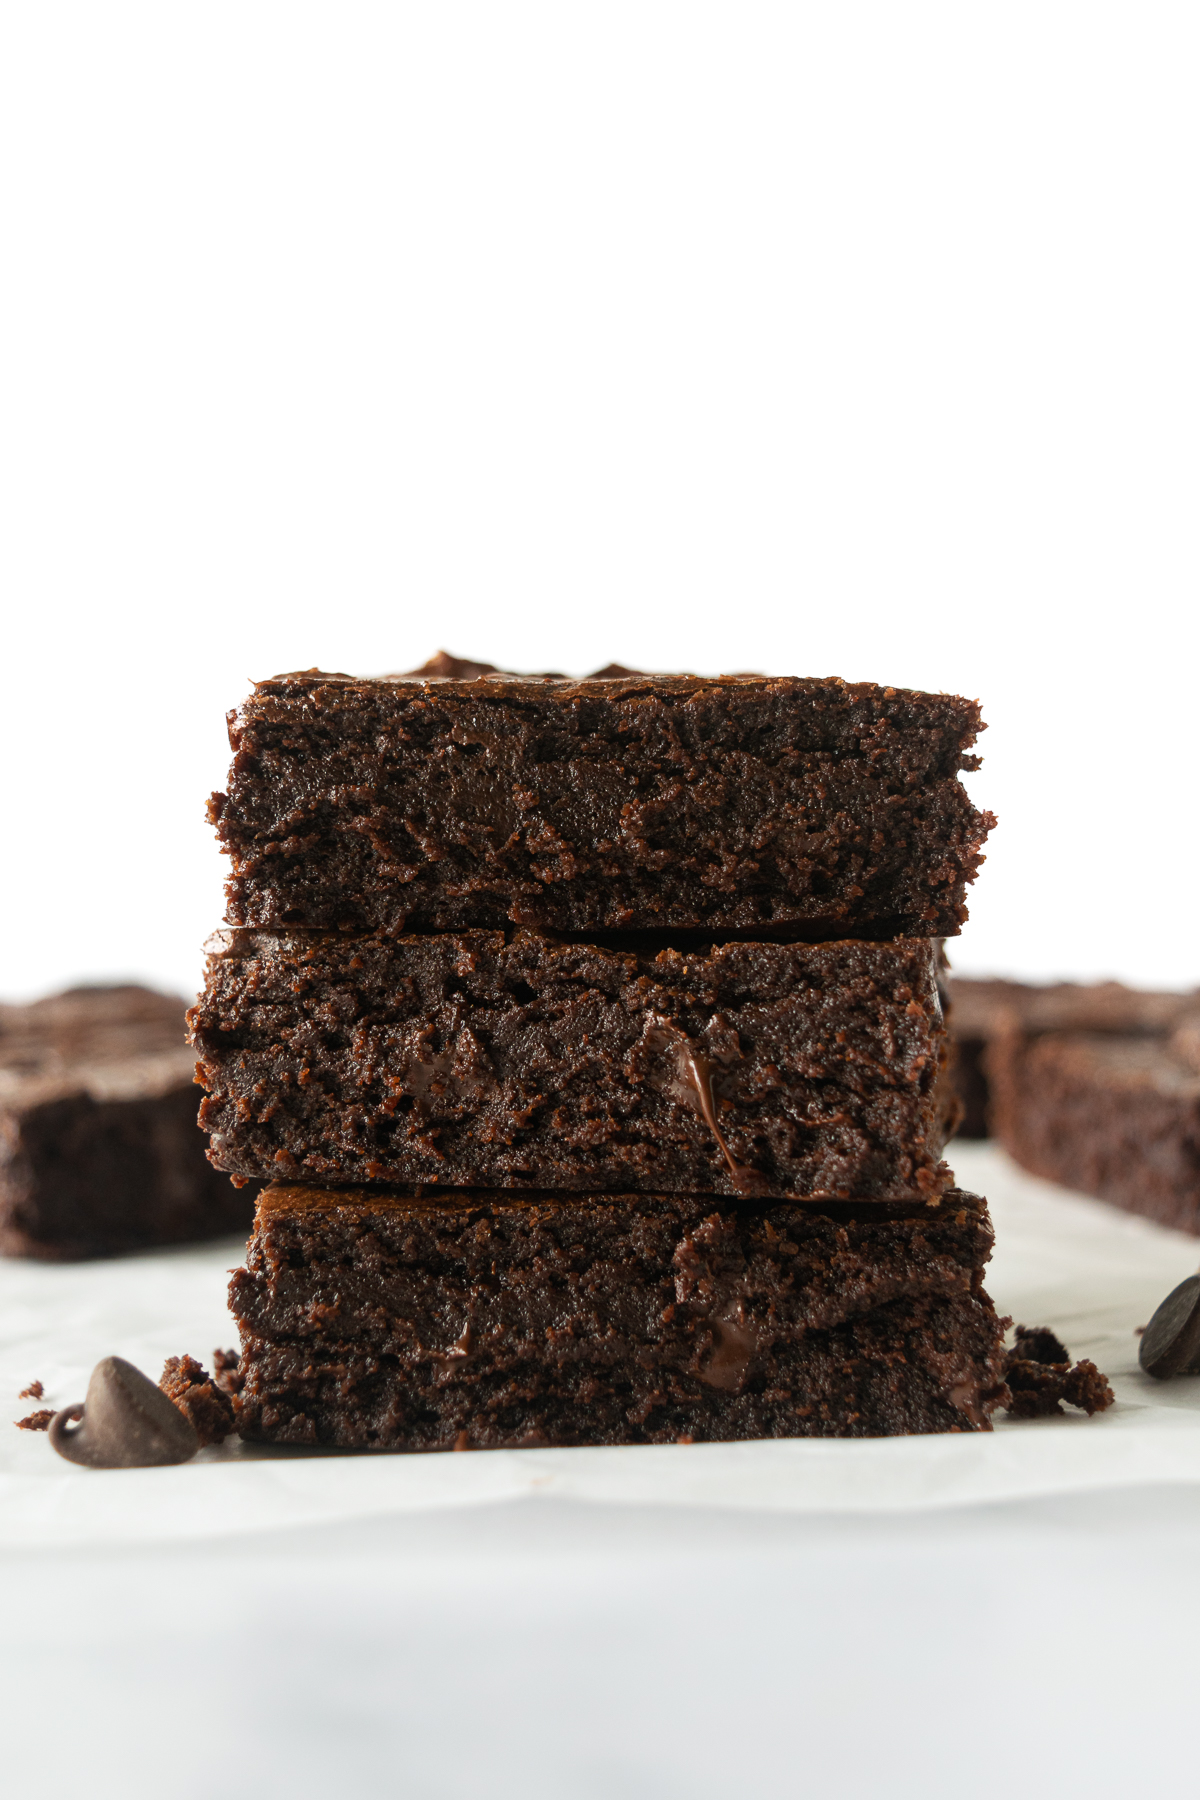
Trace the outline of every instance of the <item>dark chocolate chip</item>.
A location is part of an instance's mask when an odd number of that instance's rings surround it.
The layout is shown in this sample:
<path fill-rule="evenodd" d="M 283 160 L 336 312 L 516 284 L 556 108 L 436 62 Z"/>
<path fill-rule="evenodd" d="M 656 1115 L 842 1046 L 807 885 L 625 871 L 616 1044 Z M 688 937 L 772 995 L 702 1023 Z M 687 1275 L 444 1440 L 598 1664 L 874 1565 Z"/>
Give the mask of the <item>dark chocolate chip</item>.
<path fill-rule="evenodd" d="M 180 1463 L 189 1459 L 200 1446 L 194 1427 L 152 1381 L 121 1357 L 107 1357 L 96 1366 L 90 1380 L 85 1404 L 65 1408 L 55 1416 L 49 1427 L 50 1442 L 58 1453 L 71 1462 L 94 1468 L 144 1467 Z M 76 1430 L 68 1429 L 72 1420 L 84 1421 Z"/>
<path fill-rule="evenodd" d="M 1139 1346 L 1139 1363 L 1144 1371 L 1159 1379 L 1200 1372 L 1200 1275 L 1192 1275 L 1179 1284 L 1158 1307 L 1143 1332 Z"/>

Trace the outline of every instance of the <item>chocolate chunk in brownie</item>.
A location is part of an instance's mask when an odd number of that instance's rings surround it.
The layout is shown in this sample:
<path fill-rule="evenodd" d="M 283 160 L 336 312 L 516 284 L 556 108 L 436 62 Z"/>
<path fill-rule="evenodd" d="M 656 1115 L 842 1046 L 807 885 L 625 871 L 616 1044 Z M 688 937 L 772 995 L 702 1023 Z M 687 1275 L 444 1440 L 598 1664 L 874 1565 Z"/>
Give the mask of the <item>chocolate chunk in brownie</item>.
<path fill-rule="evenodd" d="M 1010 980 L 952 977 L 948 983 L 947 1021 L 954 1044 L 953 1076 L 965 1112 L 957 1134 L 971 1139 L 988 1137 L 989 1086 L 985 1053 L 988 1044 L 1004 1032 L 1017 1030 L 1031 1036 L 1051 1031 L 1084 1031 L 1160 1037 L 1177 1030 L 1180 1053 L 1186 1056 L 1192 1033 L 1200 1047 L 1200 1033 L 1196 1026 L 1196 995 L 1132 989 L 1113 981 L 1092 985 L 1069 983 L 1034 985 Z"/>
<path fill-rule="evenodd" d="M 909 1205 L 715 1204 L 710 1197 L 670 1195 L 438 1195 L 278 1186 L 262 1193 L 245 1268 L 233 1275 L 229 1298 L 241 1332 L 243 1388 L 235 1404 L 241 1435 L 269 1442 L 419 1450 L 536 1445 L 654 1443 L 789 1436 L 863 1436 L 989 1429 L 988 1415 L 1003 1397 L 1001 1327 L 981 1280 L 993 1239 L 985 1202 L 956 1191 L 937 1209 Z"/>
<path fill-rule="evenodd" d="M 263 681 L 229 720 L 234 758 L 226 793 L 213 796 L 209 811 L 232 863 L 227 916 L 231 923 L 395 932 L 522 925 L 567 932 L 664 929 L 761 936 L 766 928 L 809 939 L 956 934 L 992 816 L 975 810 L 958 779 L 982 723 L 974 701 L 831 679 L 635 676 L 578 681 L 483 674 L 361 678 L 310 670 Z"/>
<path fill-rule="evenodd" d="M 681 1191 L 869 1199 L 936 1198 L 953 1180 L 940 1158 L 948 1123 L 938 1080 L 946 1044 L 938 993 L 936 946 L 924 939 L 803 945 L 744 943 L 648 955 L 559 941 L 525 930 L 385 938 L 237 930 L 220 934 L 202 997 L 189 1015 L 207 1097 L 200 1112 L 218 1166 L 235 1174 L 350 1183 L 366 1181 L 550 1189 Z"/>
<path fill-rule="evenodd" d="M 223 1441 L 233 1431 L 233 1411 L 229 1397 L 196 1359 L 189 1356 L 167 1358 L 158 1386 L 189 1420 L 196 1432 L 201 1447 Z"/>
<path fill-rule="evenodd" d="M 204 1139 L 196 1125 L 195 1057 L 187 1048 L 183 1001 L 135 986 L 79 988 L 26 1006 L 0 1006 L 0 1252 L 51 1259 L 69 1259 L 121 1253 L 140 1247 L 203 1238 L 249 1228 L 253 1203 L 206 1161 Z"/>
<path fill-rule="evenodd" d="M 991 1118 L 994 1135 L 1020 1165 L 1035 1174 L 1186 1231 L 1200 1234 L 1200 1076 L 1174 1055 L 1168 1038 L 1054 1031 L 1034 1038 L 1013 1030 L 990 1044 L 986 1059 L 992 1089 Z"/>

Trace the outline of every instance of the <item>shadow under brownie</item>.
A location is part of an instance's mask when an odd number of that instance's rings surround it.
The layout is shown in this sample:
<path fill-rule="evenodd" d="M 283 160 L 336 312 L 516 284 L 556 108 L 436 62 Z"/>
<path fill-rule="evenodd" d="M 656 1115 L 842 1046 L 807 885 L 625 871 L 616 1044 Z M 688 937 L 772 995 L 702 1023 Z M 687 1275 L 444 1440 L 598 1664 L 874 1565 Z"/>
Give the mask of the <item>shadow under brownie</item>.
<path fill-rule="evenodd" d="M 742 943 L 647 955 L 555 940 L 528 930 L 387 938 L 245 929 L 219 933 L 203 993 L 189 1016 L 206 1096 L 200 1114 L 215 1164 L 237 1176 L 339 1182 L 437 1182 L 448 1187 L 674 1191 L 884 1200 L 935 1199 L 953 1180 L 940 1157 L 951 1123 L 937 948 L 928 939 L 800 945 Z"/>
<path fill-rule="evenodd" d="M 993 1237 L 985 1201 L 955 1189 L 938 1208 L 777 1202 L 717 1206 L 696 1196 L 432 1194 L 274 1186 L 261 1195 L 245 1268 L 234 1273 L 229 1296 L 242 1339 L 238 1428 L 244 1437 L 269 1442 L 399 1450 L 674 1442 L 790 1436 L 865 1436 L 989 1429 L 989 1414 L 1003 1397 L 1001 1325 L 981 1282 Z"/>

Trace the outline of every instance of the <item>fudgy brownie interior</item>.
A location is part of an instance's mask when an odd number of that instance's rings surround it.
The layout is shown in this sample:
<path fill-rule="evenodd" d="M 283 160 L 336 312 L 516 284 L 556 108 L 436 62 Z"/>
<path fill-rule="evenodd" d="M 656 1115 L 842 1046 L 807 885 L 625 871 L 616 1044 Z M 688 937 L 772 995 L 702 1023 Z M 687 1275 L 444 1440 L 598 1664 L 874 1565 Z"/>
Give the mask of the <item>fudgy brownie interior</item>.
<path fill-rule="evenodd" d="M 1002 1329 L 981 1282 L 993 1235 L 984 1202 L 954 1190 L 940 1208 L 813 1206 L 790 1202 L 721 1206 L 695 1196 L 438 1195 L 275 1187 L 262 1195 L 245 1269 L 235 1272 L 229 1294 L 242 1336 L 238 1414 L 242 1435 L 280 1442 L 405 1449 L 789 1436 L 869 1435 L 984 1428 L 1001 1396 Z"/>
<path fill-rule="evenodd" d="M 200 1113 L 218 1166 L 240 1176 L 285 1176 L 331 1183 L 373 1180 L 467 1186 L 709 1192 L 868 1199 L 935 1198 L 952 1180 L 940 1157 L 950 1122 L 942 1068 L 947 1048 L 938 990 L 938 951 L 928 939 L 789 945 L 739 943 L 645 955 L 553 940 L 528 930 L 384 938 L 240 930 L 222 934 L 190 1022 L 207 1096 Z"/>
<path fill-rule="evenodd" d="M 313 670 L 264 680 L 229 720 L 234 757 L 226 793 L 214 795 L 209 810 L 233 866 L 227 889 L 229 922 L 394 932 L 524 924 L 564 932 L 694 928 L 725 935 L 781 929 L 813 941 L 834 937 L 944 936 L 958 932 L 992 815 L 975 810 L 957 776 L 979 762 L 969 752 L 982 723 L 975 701 L 831 679 L 628 676 L 580 681 L 518 678 L 358 678 Z"/>

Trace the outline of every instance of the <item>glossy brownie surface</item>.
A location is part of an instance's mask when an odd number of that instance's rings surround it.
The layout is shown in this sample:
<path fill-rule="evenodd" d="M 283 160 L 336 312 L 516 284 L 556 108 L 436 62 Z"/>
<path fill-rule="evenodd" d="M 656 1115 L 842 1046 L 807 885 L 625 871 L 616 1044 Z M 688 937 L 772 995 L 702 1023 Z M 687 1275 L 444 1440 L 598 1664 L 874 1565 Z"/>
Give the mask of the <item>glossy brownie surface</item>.
<path fill-rule="evenodd" d="M 190 1015 L 200 1074 L 209 1092 L 200 1113 L 218 1166 L 238 1175 L 322 1182 L 436 1182 L 442 1185 L 845 1198 L 934 1200 L 952 1181 L 940 1158 L 948 1126 L 937 947 L 926 939 L 786 945 L 741 942 L 651 955 L 559 941 L 528 930 L 385 938 L 240 929 L 220 934 L 203 993 Z"/>
<path fill-rule="evenodd" d="M 993 1239 L 985 1203 L 954 1190 L 940 1208 L 816 1206 L 791 1202 L 714 1205 L 711 1198 L 676 1195 L 449 1195 L 275 1187 L 262 1194 L 245 1269 L 234 1272 L 229 1296 L 242 1336 L 240 1431 L 268 1441 L 398 1449 L 442 1449 L 543 1444 L 636 1443 L 771 1436 L 854 1436 L 985 1428 L 1000 1394 L 1001 1330 L 981 1280 Z"/>
<path fill-rule="evenodd" d="M 958 779 L 982 723 L 974 701 L 830 679 L 630 676 L 576 681 L 479 675 L 474 679 L 362 678 L 308 671 L 263 681 L 229 719 L 233 761 L 226 793 L 214 795 L 209 809 L 233 868 L 227 887 L 229 922 L 392 932 L 522 924 L 565 932 L 665 929 L 760 934 L 765 927 L 808 939 L 956 934 L 992 816 L 976 811 Z"/>

